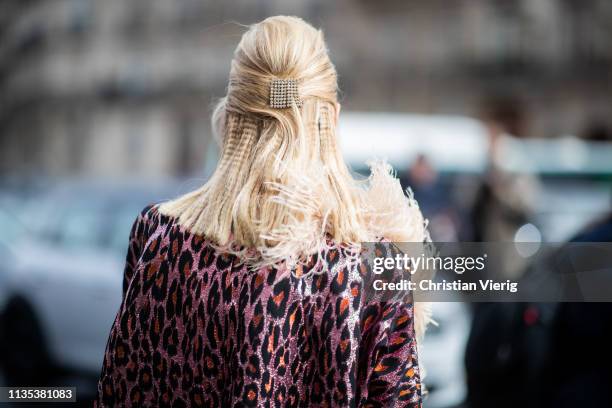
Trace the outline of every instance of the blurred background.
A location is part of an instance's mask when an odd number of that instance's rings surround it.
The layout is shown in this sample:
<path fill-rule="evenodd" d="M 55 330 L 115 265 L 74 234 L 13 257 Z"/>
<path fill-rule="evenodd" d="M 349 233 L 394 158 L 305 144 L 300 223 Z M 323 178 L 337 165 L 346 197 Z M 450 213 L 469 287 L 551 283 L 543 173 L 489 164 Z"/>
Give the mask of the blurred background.
<path fill-rule="evenodd" d="M 390 160 L 404 185 L 412 188 L 429 223 L 435 241 L 524 241 L 551 242 L 611 240 L 612 156 L 612 2 L 605 0 L 388 0 L 376 1 L 271 0 L 214 2 L 206 0 L 8 0 L 0 2 L 0 325 L 0 384 L 76 385 L 85 400 L 94 393 L 107 335 L 121 299 L 121 278 L 129 228 L 138 211 L 147 204 L 173 197 L 203 183 L 216 164 L 217 149 L 211 137 L 209 118 L 215 98 L 223 96 L 232 53 L 246 25 L 276 14 L 298 15 L 324 30 L 339 76 L 342 107 L 339 132 L 345 156 L 355 172 L 367 175 L 366 160 L 374 156 Z M 433 305 L 439 325 L 429 332 L 421 349 L 429 393 L 425 407 L 556 406 L 612 406 L 609 387 L 612 360 L 605 344 L 612 338 L 611 314 L 607 305 L 472 305 L 456 302 Z M 519 263 L 509 277 L 518 278 L 529 272 Z"/>

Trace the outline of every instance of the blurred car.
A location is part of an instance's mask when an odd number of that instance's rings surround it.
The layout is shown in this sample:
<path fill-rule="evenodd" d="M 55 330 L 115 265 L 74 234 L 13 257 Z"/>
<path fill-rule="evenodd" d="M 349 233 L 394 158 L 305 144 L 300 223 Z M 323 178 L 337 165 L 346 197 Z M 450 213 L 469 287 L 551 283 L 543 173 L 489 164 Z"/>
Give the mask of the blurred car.
<path fill-rule="evenodd" d="M 146 205 L 174 195 L 167 189 L 156 186 L 104 184 L 85 182 L 63 183 L 37 199 L 22 204 L 21 212 L 28 232 L 11 247 L 13 260 L 3 282 L 5 305 L 2 311 L 0 333 L 4 334 L 4 346 L 0 357 L 7 382 L 16 385 L 43 383 L 59 368 L 66 371 L 97 375 L 101 366 L 107 336 L 121 300 L 122 273 L 130 228 L 139 211 Z"/>
<path fill-rule="evenodd" d="M 0 317 L 5 307 L 7 299 L 9 275 L 15 263 L 15 251 L 17 243 L 26 235 L 27 230 L 23 222 L 19 219 L 18 212 L 23 203 L 23 197 L 16 191 L 7 189 L 5 186 L 0 192 L 0 258 L 3 262 L 0 265 Z M 0 331 L 0 345 L 1 345 L 4 332 Z"/>
<path fill-rule="evenodd" d="M 342 114 L 338 131 L 342 151 L 347 162 L 356 170 L 362 169 L 365 163 L 373 158 L 387 159 L 397 170 L 405 170 L 420 155 L 427 157 L 439 172 L 481 173 L 487 165 L 487 135 L 485 127 L 479 121 L 463 116 L 390 113 L 375 113 L 347 112 Z"/>

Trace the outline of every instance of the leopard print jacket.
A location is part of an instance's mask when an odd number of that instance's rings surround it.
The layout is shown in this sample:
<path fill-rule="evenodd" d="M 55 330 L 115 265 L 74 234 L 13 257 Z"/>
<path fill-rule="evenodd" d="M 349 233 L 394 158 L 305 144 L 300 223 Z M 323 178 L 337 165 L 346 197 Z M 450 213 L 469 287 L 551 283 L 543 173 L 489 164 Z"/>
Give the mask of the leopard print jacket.
<path fill-rule="evenodd" d="M 237 256 L 222 252 L 208 241 L 187 231 L 172 218 L 160 213 L 157 206 L 148 206 L 137 218 L 131 231 L 123 285 L 124 297 L 109 336 L 95 406 L 104 407 L 381 407 L 421 407 L 421 388 L 411 302 L 367 302 L 363 293 L 359 269 L 347 262 L 346 248 L 331 242 L 324 252 L 326 271 L 301 277 L 296 274 L 269 267 L 253 270 L 240 263 Z"/>

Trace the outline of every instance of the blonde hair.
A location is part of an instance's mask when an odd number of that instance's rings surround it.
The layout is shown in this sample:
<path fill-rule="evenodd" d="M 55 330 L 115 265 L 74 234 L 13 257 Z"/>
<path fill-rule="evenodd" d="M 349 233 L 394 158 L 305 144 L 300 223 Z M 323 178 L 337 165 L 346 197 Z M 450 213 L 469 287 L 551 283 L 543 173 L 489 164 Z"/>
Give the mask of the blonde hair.
<path fill-rule="evenodd" d="M 199 189 L 161 206 L 161 212 L 178 218 L 179 223 L 194 233 L 202 235 L 219 245 L 233 245 L 256 250 L 253 258 L 259 265 L 285 261 L 295 262 L 301 257 L 317 250 L 328 235 L 336 242 L 355 244 L 386 235 L 397 221 L 402 228 L 424 224 L 417 207 L 406 199 L 397 180 L 390 175 L 390 168 L 383 164 L 375 166 L 369 188 L 352 177 L 341 155 L 336 134 L 336 122 L 339 106 L 337 102 L 337 74 L 328 54 L 322 31 L 316 29 L 297 17 L 275 16 L 253 25 L 243 36 L 235 52 L 231 66 L 227 94 L 219 103 L 213 113 L 213 130 L 222 143 L 221 156 L 216 170 L 208 182 Z M 298 107 L 295 102 L 288 109 L 276 109 L 269 106 L 270 83 L 273 79 L 298 79 L 302 106 Z M 392 215 L 404 204 L 413 207 L 408 215 L 393 216 L 393 222 L 383 222 L 388 215 L 376 204 L 382 199 L 388 201 L 387 209 Z M 411 228 L 411 233 L 418 242 L 422 230 Z M 380 179 L 380 183 L 372 183 L 373 179 Z"/>
<path fill-rule="evenodd" d="M 423 242 L 427 235 L 424 221 L 415 201 L 404 193 L 390 166 L 382 162 L 370 163 L 372 173 L 368 180 L 358 181 L 353 178 L 341 155 L 336 134 L 336 122 L 339 106 L 337 100 L 337 74 L 329 57 L 322 32 L 296 17 L 275 16 L 251 26 L 237 46 L 231 65 L 227 94 L 218 104 L 213 113 L 213 132 L 221 144 L 221 153 L 218 165 L 210 180 L 199 189 L 160 206 L 160 212 L 178 219 L 179 224 L 196 234 L 204 236 L 217 245 L 240 253 L 245 261 L 256 267 L 285 262 L 290 267 L 323 247 L 328 236 L 338 243 L 356 245 L 382 237 L 397 241 Z M 269 106 L 270 84 L 273 79 L 296 79 L 299 85 L 300 108 L 293 102 L 290 108 L 276 109 Z M 429 318 L 428 310 L 417 302 L 415 308 L 417 333 L 423 333 Z"/>

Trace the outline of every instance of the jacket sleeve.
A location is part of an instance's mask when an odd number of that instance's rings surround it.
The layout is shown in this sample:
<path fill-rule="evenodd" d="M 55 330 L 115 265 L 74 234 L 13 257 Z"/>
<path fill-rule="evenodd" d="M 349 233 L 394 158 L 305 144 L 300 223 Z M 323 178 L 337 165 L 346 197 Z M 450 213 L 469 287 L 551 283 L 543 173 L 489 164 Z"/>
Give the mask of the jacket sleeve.
<path fill-rule="evenodd" d="M 124 298 L 134 274 L 145 244 L 146 244 L 145 237 L 147 234 L 147 224 L 148 214 L 152 207 L 153 206 L 146 206 L 140 213 L 135 220 L 130 231 L 126 259 L 123 276 L 122 294 Z"/>
<path fill-rule="evenodd" d="M 370 407 L 388 407 L 392 408 L 407 407 L 422 407 L 420 374 L 418 362 L 416 337 L 414 329 L 414 309 L 412 304 L 401 302 L 373 302 L 365 305 L 361 320 L 361 330 L 362 334 L 360 348 L 358 379 L 360 391 L 359 406 Z"/>

